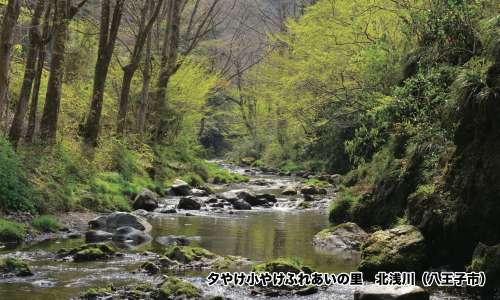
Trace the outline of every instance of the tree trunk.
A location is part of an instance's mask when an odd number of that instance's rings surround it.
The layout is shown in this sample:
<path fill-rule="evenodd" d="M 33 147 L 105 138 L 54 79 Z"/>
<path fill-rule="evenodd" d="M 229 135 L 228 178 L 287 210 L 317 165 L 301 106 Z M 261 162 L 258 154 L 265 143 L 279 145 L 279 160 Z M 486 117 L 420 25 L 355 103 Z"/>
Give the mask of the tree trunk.
<path fill-rule="evenodd" d="M 112 18 L 110 15 L 111 11 L 111 0 L 102 0 L 100 36 L 99 42 L 98 57 L 95 69 L 93 93 L 92 100 L 85 127 L 83 132 L 85 143 L 93 147 L 97 146 L 102 110 L 105 85 L 112 56 L 123 12 L 124 0 L 116 0 Z"/>
<path fill-rule="evenodd" d="M 40 21 L 46 4 L 46 0 L 38 0 L 36 4 L 30 27 L 29 36 L 29 44 L 27 54 L 26 64 L 23 82 L 18 103 L 17 102 L 16 110 L 9 134 L 9 139 L 12 145 L 16 147 L 21 137 L 24 121 L 28 106 L 36 70 L 35 71 L 37 57 L 41 42 L 40 25 Z"/>
<path fill-rule="evenodd" d="M 157 142 L 161 142 L 167 133 L 169 120 L 168 119 L 168 107 L 166 100 L 167 89 L 170 78 L 175 72 L 177 68 L 177 63 L 178 49 L 180 37 L 180 18 L 182 3 L 182 1 L 170 0 L 168 8 L 168 18 L 162 52 L 160 73 L 157 85 L 157 92 L 155 96 L 156 116 L 155 116 L 158 121 L 156 126 L 155 139 Z"/>
<path fill-rule="evenodd" d="M 149 101 L 149 94 L 151 78 L 152 58 L 152 53 L 151 55 L 152 47 L 152 41 L 151 34 L 149 34 L 147 41 L 145 59 L 144 58 L 143 80 L 140 103 L 138 111 L 137 122 L 137 130 L 140 134 L 144 133 L 145 129 L 146 118 L 148 105 Z"/>
<path fill-rule="evenodd" d="M 46 45 L 50 39 L 49 40 L 50 30 L 50 15 L 52 11 L 52 1 L 49 1 L 48 5 L 46 8 L 44 16 L 43 34 L 41 43 L 39 46 L 37 62 L 33 87 L 29 114 L 28 121 L 28 126 L 25 141 L 32 144 L 35 133 L 37 118 L 38 104 L 39 94 L 42 76 L 45 63 L 46 53 Z"/>
<path fill-rule="evenodd" d="M 126 120 L 128 111 L 129 97 L 132 80 L 138 68 L 144 47 L 149 37 L 152 27 L 158 16 L 162 6 L 163 0 L 158 0 L 157 4 L 155 9 L 152 1 L 146 1 L 141 12 L 141 18 L 139 26 L 139 30 L 129 64 L 123 68 L 124 72 L 120 97 L 117 125 L 117 132 L 120 136 L 123 134 L 126 126 Z M 152 14 L 149 20 L 147 20 L 148 14 Z"/>
<path fill-rule="evenodd" d="M 13 33 L 19 17 L 21 6 L 20 0 L 9 0 L 5 11 L 0 34 L 0 120 L 4 120 L 4 114 L 6 119 L 6 113 L 8 105 L 9 79 L 10 63 L 12 45 Z"/>
<path fill-rule="evenodd" d="M 64 73 L 65 54 L 69 23 L 67 1 L 63 0 L 56 0 L 55 15 L 53 35 L 54 41 L 50 68 L 50 72 L 47 87 L 47 91 L 40 129 L 40 136 L 43 141 L 50 144 L 55 143 L 56 139 L 59 112 L 60 106 L 62 82 Z"/>

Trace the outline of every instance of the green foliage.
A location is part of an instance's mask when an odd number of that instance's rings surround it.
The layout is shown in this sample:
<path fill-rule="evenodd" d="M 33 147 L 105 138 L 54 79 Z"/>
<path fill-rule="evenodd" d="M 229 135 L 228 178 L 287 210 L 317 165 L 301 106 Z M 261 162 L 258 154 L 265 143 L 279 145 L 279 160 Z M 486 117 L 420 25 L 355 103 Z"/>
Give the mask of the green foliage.
<path fill-rule="evenodd" d="M 24 225 L 21 224 L 16 222 L 3 219 L 0 218 L 0 241 L 3 242 L 18 243 L 23 241 L 26 234 L 26 230 L 24 226 Z"/>
<path fill-rule="evenodd" d="M 7 141 L 0 137 L 0 210 L 7 211 L 33 211 L 34 207 L 33 200 L 33 191 L 31 185 L 26 176 L 21 164 L 21 159 L 18 154 L 16 154 Z"/>
<path fill-rule="evenodd" d="M 351 190 L 345 190 L 338 194 L 338 198 L 331 202 L 329 215 L 329 219 L 331 223 L 337 224 L 341 224 L 351 220 L 352 210 L 359 200 L 359 196 L 355 196 Z"/>
<path fill-rule="evenodd" d="M 43 215 L 34 219 L 32 222 L 32 226 L 36 229 L 43 232 L 55 232 L 59 230 L 60 226 L 59 222 L 55 217 L 47 215 Z"/>

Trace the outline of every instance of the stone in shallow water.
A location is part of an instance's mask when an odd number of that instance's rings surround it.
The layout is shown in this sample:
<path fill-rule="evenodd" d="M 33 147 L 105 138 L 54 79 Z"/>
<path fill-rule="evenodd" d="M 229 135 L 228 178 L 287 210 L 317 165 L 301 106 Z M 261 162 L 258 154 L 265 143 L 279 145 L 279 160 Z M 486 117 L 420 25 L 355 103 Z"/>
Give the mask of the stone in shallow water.
<path fill-rule="evenodd" d="M 354 300 L 429 300 L 429 293 L 420 287 L 416 286 L 388 286 L 370 285 L 372 286 L 367 286 L 355 292 L 354 296 Z"/>
<path fill-rule="evenodd" d="M 252 209 L 251 205 L 247 202 L 243 200 L 238 200 L 233 203 L 233 208 L 237 210 L 250 210 Z"/>
<path fill-rule="evenodd" d="M 151 229 L 151 225 L 143 219 L 133 214 L 124 212 L 117 212 L 96 218 L 93 220 L 89 221 L 89 225 L 92 229 L 99 230 L 103 230 L 109 232 L 113 232 L 117 229 L 121 227 L 129 226 L 142 231 L 148 231 Z"/>
<path fill-rule="evenodd" d="M 190 197 L 185 197 L 181 199 L 180 200 L 177 207 L 178 209 L 191 210 L 200 210 L 201 208 L 201 204 L 197 199 Z"/>
<path fill-rule="evenodd" d="M 187 196 L 190 194 L 191 190 L 191 188 L 189 184 L 184 181 L 177 179 L 177 181 L 176 179 L 171 187 L 172 194 L 173 193 L 177 196 Z"/>
<path fill-rule="evenodd" d="M 329 250 L 350 250 L 359 251 L 362 244 L 366 241 L 369 236 L 361 227 L 354 223 L 344 223 L 346 224 L 341 224 L 330 229 L 326 229 L 316 234 L 313 240 L 313 245 L 317 247 L 323 248 Z"/>
<path fill-rule="evenodd" d="M 143 189 L 137 196 L 134 201 L 133 206 L 135 210 L 143 209 L 147 211 L 151 211 L 155 210 L 158 206 L 158 198 L 156 194 L 148 189 Z"/>
<path fill-rule="evenodd" d="M 91 230 L 85 233 L 85 241 L 88 243 L 95 243 L 111 240 L 113 236 L 113 234 L 105 231 L 99 230 Z"/>

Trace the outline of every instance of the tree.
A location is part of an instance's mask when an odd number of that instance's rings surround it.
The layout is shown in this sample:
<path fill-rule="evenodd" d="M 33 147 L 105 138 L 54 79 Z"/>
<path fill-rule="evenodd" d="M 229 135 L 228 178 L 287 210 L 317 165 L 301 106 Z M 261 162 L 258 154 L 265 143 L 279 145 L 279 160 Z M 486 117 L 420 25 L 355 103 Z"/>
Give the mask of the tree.
<path fill-rule="evenodd" d="M 61 96 L 62 81 L 64 73 L 65 54 L 69 23 L 72 18 L 77 14 L 79 10 L 88 0 L 83 0 L 76 6 L 69 6 L 68 0 L 56 0 L 53 35 L 53 45 L 49 77 L 47 86 L 47 90 L 40 130 L 40 137 L 46 142 L 50 144 L 55 142 L 56 138 Z"/>
<path fill-rule="evenodd" d="M 49 1 L 48 5 L 45 12 L 41 45 L 39 45 L 37 63 L 36 67 L 30 106 L 28 121 L 28 125 L 25 140 L 28 143 L 32 143 L 35 133 L 37 121 L 38 100 L 43 71 L 45 63 L 46 55 L 46 47 L 47 43 L 51 40 L 50 27 L 50 20 L 52 9 L 52 1 Z"/>
<path fill-rule="evenodd" d="M 20 14 L 21 6 L 20 0 L 9 0 L 5 12 L 2 24 L 2 28 L 0 34 L 0 120 L 3 120 L 7 109 L 8 103 L 9 81 L 10 60 L 11 56 L 13 35 L 14 29 Z"/>
<path fill-rule="evenodd" d="M 29 33 L 29 40 L 23 84 L 21 88 L 19 100 L 16 106 L 16 110 L 9 134 L 9 139 L 12 145 L 16 147 L 21 136 L 24 120 L 28 106 L 34 79 L 36 74 L 36 65 L 39 48 L 42 43 L 40 29 L 41 18 L 47 2 L 47 0 L 38 0 L 35 5 L 34 14 L 31 21 Z"/>
<path fill-rule="evenodd" d="M 134 48 L 129 59 L 129 63 L 123 67 L 123 73 L 122 85 L 119 102 L 119 107 L 117 123 L 117 133 L 120 135 L 124 133 L 128 109 L 130 89 L 134 75 L 139 67 L 144 47 L 149 37 L 152 28 L 160 12 L 164 0 L 158 0 L 155 7 L 153 1 L 144 1 L 144 4 L 141 13 L 139 25 L 139 29 L 137 33 Z M 142 97 L 146 97 L 148 96 L 143 94 Z M 144 64 L 149 64 L 149 61 Z M 144 67 L 149 69 L 149 66 Z"/>
<path fill-rule="evenodd" d="M 125 0 L 116 0 L 112 14 L 111 13 L 111 0 L 102 0 L 101 13 L 98 55 L 94 77 L 94 85 L 91 105 L 83 132 L 83 136 L 86 144 L 94 147 L 97 146 L 102 109 L 105 85 L 112 56 L 122 17 Z"/>
<path fill-rule="evenodd" d="M 220 0 L 215 0 L 202 6 L 201 0 L 196 0 L 190 15 L 186 31 L 183 35 L 185 41 L 181 41 L 181 34 L 180 30 L 181 22 L 181 14 L 187 2 L 172 0 L 168 2 L 167 13 L 167 25 L 165 31 L 161 56 L 159 77 L 156 87 L 156 92 L 154 96 L 155 116 L 156 120 L 154 138 L 156 142 L 161 142 L 168 134 L 168 128 L 179 123 L 179 118 L 175 114 L 168 106 L 166 97 L 168 84 L 171 77 L 178 71 L 182 64 L 178 59 L 179 55 L 187 56 L 198 46 L 200 42 L 217 24 L 217 17 L 220 13 Z M 183 51 L 179 51 L 182 42 L 186 43 L 182 45 Z"/>

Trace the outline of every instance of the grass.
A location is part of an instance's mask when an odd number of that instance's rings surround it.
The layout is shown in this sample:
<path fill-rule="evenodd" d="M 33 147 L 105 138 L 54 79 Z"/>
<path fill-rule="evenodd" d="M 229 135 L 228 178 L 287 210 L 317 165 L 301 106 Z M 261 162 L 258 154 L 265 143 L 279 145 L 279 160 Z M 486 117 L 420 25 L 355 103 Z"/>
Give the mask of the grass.
<path fill-rule="evenodd" d="M 328 182 L 324 181 L 314 178 L 313 178 L 305 181 L 305 184 L 308 185 L 314 186 L 322 188 L 326 188 L 330 186 L 330 184 Z"/>
<path fill-rule="evenodd" d="M 32 226 L 36 229 L 42 232 L 55 232 L 59 230 L 61 226 L 60 226 L 59 222 L 55 217 L 48 215 L 42 215 L 32 221 Z"/>
<path fill-rule="evenodd" d="M 26 234 L 26 230 L 24 226 L 25 225 L 20 224 L 20 223 L 3 219 L 0 219 L 0 241 L 3 242 L 14 243 L 18 243 L 23 241 Z"/>
<path fill-rule="evenodd" d="M 356 204 L 359 200 L 358 196 L 354 195 L 351 189 L 345 189 L 340 192 L 338 198 L 331 203 L 330 208 L 329 218 L 332 223 L 336 224 L 340 224 L 348 221 L 351 217 L 351 213 L 352 209 Z"/>

